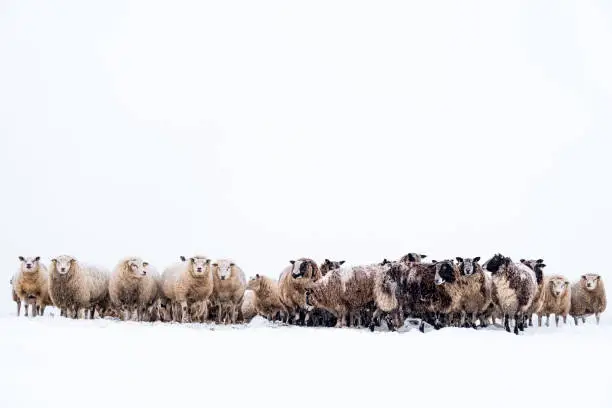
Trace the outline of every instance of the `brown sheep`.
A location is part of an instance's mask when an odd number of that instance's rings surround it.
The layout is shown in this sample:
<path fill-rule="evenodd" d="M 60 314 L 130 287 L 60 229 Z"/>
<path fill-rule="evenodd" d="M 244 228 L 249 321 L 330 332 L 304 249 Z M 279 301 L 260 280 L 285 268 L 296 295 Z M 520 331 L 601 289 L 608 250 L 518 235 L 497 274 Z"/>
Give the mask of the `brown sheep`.
<path fill-rule="evenodd" d="M 303 321 L 300 318 L 300 312 L 306 310 L 305 297 L 305 290 L 322 277 L 320 270 L 316 262 L 308 258 L 299 258 L 297 261 L 291 260 L 290 265 L 285 268 L 281 274 L 279 280 L 279 289 L 281 302 L 284 304 L 287 310 L 287 322 L 288 324 L 292 316 L 295 323 L 307 325 L 310 317 L 310 313 L 305 313 Z"/>
<path fill-rule="evenodd" d="M 538 326 L 541 327 L 542 323 L 542 316 L 546 315 L 546 325 L 548 328 L 550 314 L 555 314 L 555 321 L 557 328 L 559 324 L 559 317 L 563 316 L 563 323 L 566 323 L 567 317 L 570 311 L 571 305 L 571 288 L 570 283 L 564 276 L 554 275 L 555 276 L 545 277 L 542 290 L 542 295 L 539 301 L 537 313 L 538 317 Z"/>
<path fill-rule="evenodd" d="M 176 263 L 167 268 L 163 273 L 162 278 L 162 292 L 165 299 L 172 304 L 172 316 L 175 321 L 189 322 L 190 318 L 190 310 L 193 304 L 200 302 L 203 308 L 203 312 L 200 321 L 204 322 L 207 317 L 207 302 L 212 294 L 214 285 L 212 270 L 211 265 L 211 260 L 204 256 L 194 256 L 183 262 Z"/>
<path fill-rule="evenodd" d="M 353 316 L 357 318 L 357 326 L 361 323 L 360 309 L 369 303 L 374 301 L 374 282 L 377 271 L 381 268 L 379 265 L 370 265 L 366 266 L 359 266 L 348 268 L 338 269 L 331 271 L 306 291 L 306 304 L 309 311 L 316 307 L 324 309 L 333 314 L 337 319 L 336 327 L 344 327 L 347 323 L 347 315 L 351 314 L 351 320 L 354 321 Z"/>
<path fill-rule="evenodd" d="M 238 307 L 240 306 L 246 287 L 246 280 L 244 272 L 233 261 L 225 259 L 220 259 L 213 263 L 213 277 L 214 285 L 213 287 L 212 302 L 216 304 L 218 308 L 217 323 L 236 323 L 238 312 Z"/>
<path fill-rule="evenodd" d="M 492 300 L 492 280 L 490 276 L 486 274 L 479 263 L 481 257 L 469 258 L 456 257 L 459 276 L 458 282 L 461 292 L 461 302 L 459 306 L 461 314 L 460 326 L 469 326 L 476 329 L 476 319 L 480 318 L 482 327 L 486 326 L 484 315 Z M 465 320 L 467 316 L 467 323 Z"/>
<path fill-rule="evenodd" d="M 524 330 L 524 317 L 528 311 L 535 297 L 537 289 L 537 285 L 536 276 L 533 270 L 521 263 L 515 263 L 511 259 L 500 254 L 496 254 L 482 266 L 492 274 L 493 282 L 492 300 L 503 315 L 504 319 L 504 326 L 506 331 L 510 332 L 509 319 L 514 318 L 515 322 L 514 333 L 518 335 L 520 331 Z"/>
<path fill-rule="evenodd" d="M 37 316 L 38 311 L 44 316 L 45 307 L 52 304 L 49 294 L 49 276 L 46 266 L 40 261 L 40 257 L 26 257 L 19 256 L 20 266 L 12 279 L 13 291 L 13 298 L 17 297 L 20 302 L 24 304 L 25 312 L 25 316 L 28 316 L 28 310 L 29 304 L 32 304 L 32 316 Z"/>
<path fill-rule="evenodd" d="M 90 318 L 94 317 L 95 309 L 107 304 L 109 300 L 108 288 L 109 274 L 107 270 L 79 262 L 74 257 L 67 255 L 62 255 L 52 259 L 50 270 L 50 277 L 49 290 L 53 303 L 62 310 L 62 315 L 78 318 L 82 316 L 81 312 L 86 312 L 90 309 Z"/>
<path fill-rule="evenodd" d="M 571 305 L 570 314 L 574 319 L 576 326 L 580 317 L 585 324 L 586 317 L 595 313 L 597 325 L 600 321 L 600 314 L 604 312 L 607 304 L 604 283 L 599 274 L 585 274 L 576 282 L 571 286 Z"/>
<path fill-rule="evenodd" d="M 278 283 L 274 280 L 268 277 L 257 274 L 255 277 L 250 279 L 247 286 L 247 289 L 251 290 L 254 294 L 253 304 L 257 314 L 264 316 L 271 321 L 275 320 L 275 318 L 279 313 L 282 317 L 287 314 L 287 310 L 280 299 L 280 293 Z"/>
<path fill-rule="evenodd" d="M 130 257 L 121 260 L 114 270 L 109 281 L 109 291 L 110 299 L 114 307 L 120 310 L 122 320 L 129 320 L 135 317 L 140 321 L 147 320 L 150 316 L 153 307 L 157 300 L 159 275 L 148 263 L 137 257 Z"/>

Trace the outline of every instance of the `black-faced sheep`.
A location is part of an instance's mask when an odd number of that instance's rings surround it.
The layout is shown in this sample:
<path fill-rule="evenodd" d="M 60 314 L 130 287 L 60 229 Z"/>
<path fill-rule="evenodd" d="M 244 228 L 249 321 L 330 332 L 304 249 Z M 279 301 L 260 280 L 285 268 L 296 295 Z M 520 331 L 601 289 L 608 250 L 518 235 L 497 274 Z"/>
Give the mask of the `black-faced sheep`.
<path fill-rule="evenodd" d="M 521 259 L 520 262 L 528 267 L 534 271 L 536 277 L 537 287 L 536 294 L 532 303 L 526 313 L 526 317 L 528 320 L 528 325 L 533 327 L 533 314 L 537 312 L 542 300 L 543 293 L 544 275 L 543 268 L 547 267 L 543 260 L 544 259 L 529 260 Z"/>
<path fill-rule="evenodd" d="M 148 263 L 137 257 L 130 257 L 121 260 L 112 273 L 109 283 L 109 293 L 111 301 L 114 307 L 121 311 L 121 319 L 126 320 L 136 318 L 140 321 L 149 320 L 153 308 L 157 300 L 159 275 Z"/>
<path fill-rule="evenodd" d="M 321 275 L 324 276 L 330 271 L 332 270 L 339 269 L 345 262 L 344 260 L 340 261 L 330 261 L 329 259 L 325 259 L 323 263 L 320 266 Z"/>
<path fill-rule="evenodd" d="M 316 262 L 308 258 L 301 258 L 295 261 L 291 259 L 290 265 L 285 268 L 281 274 L 279 280 L 279 288 L 281 301 L 285 306 L 288 312 L 287 317 L 287 324 L 293 316 L 293 322 L 300 324 L 307 324 L 310 317 L 310 313 L 306 312 L 303 319 L 300 319 L 300 312 L 306 311 L 305 296 L 305 290 L 322 277 L 320 270 Z"/>
<path fill-rule="evenodd" d="M 400 262 L 403 262 L 407 264 L 416 263 L 420 263 L 428 256 L 424 254 L 413 253 L 409 253 L 400 258 Z"/>
<path fill-rule="evenodd" d="M 190 318 L 190 310 L 193 304 L 197 303 L 201 304 L 203 311 L 200 321 L 204 322 L 207 316 L 207 303 L 213 291 L 214 283 L 211 265 L 211 260 L 204 256 L 195 256 L 184 262 L 176 263 L 165 269 L 162 275 L 162 292 L 166 302 L 170 302 L 173 308 L 172 315 L 175 321 L 189 322 Z"/>
<path fill-rule="evenodd" d="M 486 326 L 486 322 L 484 316 L 492 300 L 492 279 L 483 269 L 479 263 L 481 257 L 469 258 L 456 257 L 459 273 L 459 278 L 458 282 L 461 293 L 461 299 L 459 307 L 461 313 L 460 326 L 470 326 L 476 329 L 476 319 L 480 318 L 481 326 Z M 464 320 L 467 316 L 467 322 Z"/>
<path fill-rule="evenodd" d="M 211 301 L 217 305 L 218 310 L 217 319 L 217 323 L 236 323 L 238 315 L 238 307 L 240 306 L 246 287 L 246 280 L 245 275 L 241 268 L 232 261 L 227 259 L 220 259 L 213 263 L 213 279 L 214 283 Z"/>
<path fill-rule="evenodd" d="M 62 314 L 76 318 L 80 317 L 82 312 L 90 311 L 90 318 L 94 317 L 95 310 L 108 303 L 109 299 L 108 287 L 109 279 L 109 272 L 105 269 L 82 263 L 70 255 L 62 255 L 52 259 L 50 270 L 49 293 L 54 304 L 62 310 Z M 100 309 L 99 312 L 101 316 L 105 312 Z"/>
<path fill-rule="evenodd" d="M 46 266 L 40 261 L 40 257 L 26 257 L 19 256 L 20 265 L 12 279 L 13 291 L 13 297 L 17 297 L 19 301 L 18 305 L 23 303 L 25 310 L 25 316 L 28 316 L 28 310 L 29 304 L 32 304 L 32 315 L 36 316 L 38 311 L 44 316 L 45 307 L 52 304 L 49 295 L 49 276 Z"/>
<path fill-rule="evenodd" d="M 537 289 L 537 285 L 535 273 L 528 267 L 520 263 L 514 263 L 511 259 L 500 254 L 496 254 L 484 264 L 484 268 L 492 273 L 493 285 L 492 300 L 503 315 L 505 330 L 510 332 L 509 318 L 514 318 L 515 322 L 514 333 L 518 335 L 520 330 L 524 330 L 524 323 L 523 318 L 529 309 L 535 297 Z"/>
<path fill-rule="evenodd" d="M 584 324 L 586 317 L 595 313 L 597 325 L 600 321 L 600 314 L 605 311 L 607 303 L 605 289 L 603 281 L 600 275 L 596 274 L 583 274 L 579 280 L 572 285 L 571 290 L 571 303 L 570 314 L 574 319 L 576 325 L 578 325 L 578 319 L 581 318 Z"/>
<path fill-rule="evenodd" d="M 557 327 L 559 323 L 559 317 L 563 316 L 563 323 L 566 323 L 567 317 L 570 311 L 571 305 L 571 289 L 570 282 L 563 276 L 556 275 L 545 277 L 543 285 L 541 298 L 539 299 L 537 312 L 538 318 L 538 326 L 541 327 L 542 323 L 542 316 L 546 316 L 546 325 L 548 328 L 550 314 L 555 314 L 555 322 Z"/>

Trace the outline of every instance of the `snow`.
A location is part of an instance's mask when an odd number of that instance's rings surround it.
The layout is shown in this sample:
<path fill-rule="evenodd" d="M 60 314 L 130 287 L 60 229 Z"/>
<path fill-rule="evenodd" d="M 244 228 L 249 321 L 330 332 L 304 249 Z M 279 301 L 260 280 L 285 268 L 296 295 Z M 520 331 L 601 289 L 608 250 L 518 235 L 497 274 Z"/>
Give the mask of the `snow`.
<path fill-rule="evenodd" d="M 387 404 L 486 407 L 546 406 L 553 407 L 612 407 L 611 354 L 612 319 L 604 319 L 599 327 L 590 321 L 585 326 L 531 329 L 519 337 L 499 329 L 473 330 L 452 328 L 423 334 L 414 329 L 401 333 L 380 332 L 352 329 L 290 327 L 256 318 L 249 325 L 221 326 L 212 325 L 123 322 L 107 319 L 77 321 L 49 315 L 41 318 L 18 318 L 10 314 L 0 317 L 0 385 L 0 407 L 106 407 L 124 404 L 153 407 L 208 405 L 235 406 L 334 406 L 383 406 Z"/>

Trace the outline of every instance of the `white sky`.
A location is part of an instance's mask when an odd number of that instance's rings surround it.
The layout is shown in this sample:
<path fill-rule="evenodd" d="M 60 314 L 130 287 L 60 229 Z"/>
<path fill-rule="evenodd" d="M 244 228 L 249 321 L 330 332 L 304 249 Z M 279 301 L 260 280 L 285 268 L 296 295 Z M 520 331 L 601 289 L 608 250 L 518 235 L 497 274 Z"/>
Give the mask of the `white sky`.
<path fill-rule="evenodd" d="M 270 1 L 177 2 L 125 1 L 90 2 L 74 1 L 41 2 L 5 1 L 0 2 L 0 187 L 4 197 L 0 204 L 0 266 L 8 281 L 20 255 L 41 255 L 46 259 L 64 252 L 111 268 L 124 255 L 141 255 L 162 269 L 183 253 L 235 258 L 249 276 L 259 272 L 276 277 L 288 260 L 301 257 L 344 259 L 353 264 L 375 262 L 416 250 L 436 258 L 477 255 L 485 259 L 498 251 L 513 257 L 543 257 L 550 273 L 559 272 L 574 278 L 586 271 L 612 275 L 601 268 L 601 256 L 607 253 L 612 228 L 610 183 L 612 143 L 612 6 L 605 2 L 368 2 L 327 0 L 306 2 Z"/>

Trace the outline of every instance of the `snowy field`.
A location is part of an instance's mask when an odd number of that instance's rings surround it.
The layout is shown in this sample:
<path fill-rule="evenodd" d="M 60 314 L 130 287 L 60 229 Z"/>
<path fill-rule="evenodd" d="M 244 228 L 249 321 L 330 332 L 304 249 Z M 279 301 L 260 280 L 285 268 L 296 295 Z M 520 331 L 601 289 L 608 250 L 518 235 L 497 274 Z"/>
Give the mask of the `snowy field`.
<path fill-rule="evenodd" d="M 146 407 L 219 406 L 347 406 L 422 406 L 487 407 L 612 407 L 612 319 L 605 315 L 599 328 L 593 323 L 578 327 L 530 329 L 519 337 L 499 329 L 473 330 L 450 328 L 423 334 L 414 329 L 402 333 L 374 332 L 352 329 L 285 327 L 256 318 L 251 324 L 223 327 L 212 325 L 121 322 L 112 320 L 74 321 L 59 317 L 16 318 L 13 311 L 0 318 L 0 385 L 0 407 L 108 407 L 126 404 Z"/>

